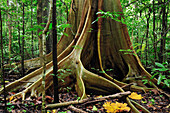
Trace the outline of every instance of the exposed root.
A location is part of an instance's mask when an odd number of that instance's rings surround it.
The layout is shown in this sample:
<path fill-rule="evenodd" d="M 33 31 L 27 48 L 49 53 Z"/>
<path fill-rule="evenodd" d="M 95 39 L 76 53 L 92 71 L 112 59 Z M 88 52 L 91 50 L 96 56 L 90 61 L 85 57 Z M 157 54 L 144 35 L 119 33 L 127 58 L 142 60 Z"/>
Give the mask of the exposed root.
<path fill-rule="evenodd" d="M 145 108 L 136 102 L 132 100 L 130 100 L 137 108 L 141 110 L 145 113 L 150 113 L 150 111 L 149 111 Z"/>

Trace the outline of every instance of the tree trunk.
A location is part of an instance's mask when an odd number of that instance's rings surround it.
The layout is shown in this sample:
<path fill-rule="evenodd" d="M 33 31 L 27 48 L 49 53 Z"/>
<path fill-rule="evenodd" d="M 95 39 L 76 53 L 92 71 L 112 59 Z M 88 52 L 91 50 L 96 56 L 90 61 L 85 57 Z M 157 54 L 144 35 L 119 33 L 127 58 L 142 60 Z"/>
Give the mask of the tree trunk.
<path fill-rule="evenodd" d="M 72 6 L 70 10 L 69 21 L 73 28 L 66 28 L 64 32 L 68 34 L 68 37 L 64 35 L 61 38 L 57 46 L 57 59 L 58 63 L 59 85 L 59 91 L 63 91 L 67 86 L 71 87 L 75 86 L 76 91 L 81 99 L 86 98 L 86 93 L 109 94 L 117 92 L 123 92 L 130 89 L 126 87 L 122 88 L 121 87 L 128 84 L 121 82 L 124 78 L 129 77 L 135 75 L 146 76 L 146 78 L 154 83 L 158 82 L 154 79 L 149 79 L 151 76 L 143 67 L 132 46 L 127 29 L 126 25 L 120 22 L 114 20 L 109 17 L 105 18 L 101 18 L 101 14 L 95 15 L 98 11 L 102 10 L 106 12 L 108 11 L 113 12 L 123 12 L 119 0 L 72 0 Z M 8 85 L 6 88 L 8 91 L 12 89 L 18 90 L 22 86 L 27 87 L 23 91 L 16 94 L 15 96 L 22 96 L 23 99 L 25 99 L 25 94 L 31 91 L 31 96 L 36 96 L 42 92 L 42 86 L 41 84 L 42 78 L 41 74 L 43 70 L 42 66 L 41 68 L 18 80 Z M 46 89 L 50 88 L 53 83 L 52 79 L 53 67 L 53 63 L 51 60 L 46 66 Z M 140 91 L 148 91 L 152 89 L 148 88 L 145 88 L 133 85 L 131 85 L 130 88 L 131 90 Z M 127 102 L 133 109 L 133 111 L 138 112 L 131 103 L 127 97 Z M 130 49 L 132 50 L 129 54 L 125 54 L 125 52 L 119 50 L 121 49 L 126 50 Z M 51 59 L 51 54 L 46 56 L 47 60 Z M 121 15 L 119 19 L 123 18 L 123 13 L 118 13 Z M 30 82 L 30 83 L 19 82 L 24 80 Z M 93 23 L 98 17 L 98 21 L 92 24 Z M 1 88 L 0 93 L 4 90 Z M 72 34 L 76 32 L 76 35 Z M 30 60 L 31 63 L 34 60 Z M 134 80 L 135 81 L 137 82 L 139 80 Z"/>
<path fill-rule="evenodd" d="M 146 15 L 147 21 L 147 25 L 146 38 L 146 51 L 145 56 L 146 54 L 145 58 L 146 56 L 146 66 L 147 68 L 148 64 L 149 58 L 148 60 L 149 56 L 148 58 L 149 53 L 148 55 L 149 51 L 149 43 L 148 45 L 149 37 L 149 26 L 150 14 L 150 6 L 149 8 L 149 13 L 147 14 Z"/>
<path fill-rule="evenodd" d="M 48 13 L 49 6 L 49 2 L 48 2 L 45 0 L 42 1 L 43 13 L 42 12 L 43 19 L 43 23 L 47 23 L 47 19 L 49 14 Z M 45 38 L 47 39 L 42 39 L 46 41 L 46 45 L 43 46 L 46 46 L 46 54 L 49 54 L 52 50 L 52 37 L 49 33 L 47 37 Z M 45 28 L 45 25 L 44 26 Z"/>
<path fill-rule="evenodd" d="M 154 49 L 154 61 L 156 61 L 157 57 L 157 45 L 156 40 L 157 42 L 157 37 L 155 31 L 156 33 L 155 28 L 156 24 L 155 23 L 156 16 L 155 15 L 155 1 L 153 0 L 153 31 L 154 43 L 153 41 L 154 45 L 153 43 Z"/>
<path fill-rule="evenodd" d="M 58 78 L 57 73 L 58 69 L 57 64 L 57 31 L 56 27 L 57 23 L 56 18 L 56 0 L 53 0 L 53 7 L 52 22 L 52 27 L 53 41 L 53 85 L 54 89 L 53 87 L 54 91 L 54 103 L 58 103 L 59 101 L 58 86 Z"/>
<path fill-rule="evenodd" d="M 11 59 L 11 46 L 12 42 L 11 44 L 12 37 L 12 33 L 11 22 L 10 23 L 11 19 L 10 21 L 11 17 L 10 19 L 9 9 L 8 11 L 8 22 L 9 36 L 9 43 L 8 47 L 9 51 L 8 49 L 9 53 L 9 62 Z M 7 0 L 7 5 L 9 8 L 9 0 Z"/>
<path fill-rule="evenodd" d="M 166 35 L 167 34 L 166 31 L 167 27 L 166 18 L 166 6 L 165 6 L 163 7 L 162 8 L 162 30 L 161 34 L 162 40 L 161 38 L 160 52 L 160 56 L 159 54 L 160 58 L 160 62 L 163 63 L 165 62 L 165 53 L 166 49 L 165 46 L 166 42 L 165 44 L 166 40 L 165 41 Z M 166 2 L 161 1 L 164 3 Z"/>
<path fill-rule="evenodd" d="M 42 32 L 41 34 L 42 29 L 38 29 L 38 37 L 39 45 L 38 43 L 39 47 L 39 52 L 40 62 L 40 66 L 42 66 L 42 60 L 41 59 L 43 55 L 43 48 L 42 50 L 43 46 L 42 42 L 43 44 L 42 39 Z M 40 25 L 42 22 L 42 15 L 43 9 L 42 4 L 42 0 L 38 0 L 37 9 L 37 22 L 40 27 L 42 25 Z"/>
<path fill-rule="evenodd" d="M 31 43 L 32 47 L 31 48 L 32 54 L 32 58 L 34 58 L 34 42 L 33 29 L 31 32 L 31 36 L 32 38 Z M 31 28 L 33 28 L 33 7 L 32 4 L 33 6 L 32 0 L 31 1 Z"/>
<path fill-rule="evenodd" d="M 3 35 L 2 37 L 3 33 L 2 35 L 3 31 L 2 22 L 1 9 L 0 10 L 0 31 L 1 45 L 1 65 L 0 63 L 1 67 L 0 65 L 1 69 L 0 68 L 1 74 L 0 72 L 1 76 L 1 83 L 3 83 L 3 87 L 4 89 L 3 93 L 4 97 L 4 112 L 7 112 L 7 105 L 6 101 L 7 103 L 6 98 L 6 90 L 5 86 L 6 88 L 5 83 L 5 79 L 4 66 L 4 60 L 3 47 Z"/>
<path fill-rule="evenodd" d="M 22 42 L 21 55 L 21 62 L 22 72 L 22 76 L 23 78 L 25 74 L 24 63 L 24 43 L 25 43 L 24 39 L 25 35 L 24 37 L 25 33 L 25 19 L 24 18 L 25 14 L 24 7 L 25 9 L 24 4 L 23 2 L 23 19 L 22 17 L 23 21 L 23 33 Z"/>

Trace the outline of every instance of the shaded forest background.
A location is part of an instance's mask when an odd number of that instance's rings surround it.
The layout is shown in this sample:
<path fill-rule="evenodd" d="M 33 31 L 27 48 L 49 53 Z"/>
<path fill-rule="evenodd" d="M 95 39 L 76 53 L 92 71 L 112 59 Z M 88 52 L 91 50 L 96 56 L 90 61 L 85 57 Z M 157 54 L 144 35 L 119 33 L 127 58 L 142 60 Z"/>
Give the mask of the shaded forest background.
<path fill-rule="evenodd" d="M 133 46 L 141 61 L 145 68 L 151 73 L 156 76 L 164 75 L 170 66 L 169 62 L 170 62 L 170 38 L 169 27 L 170 23 L 169 7 L 169 0 L 120 0 L 124 12 L 125 18 L 125 22 L 128 28 L 129 35 L 130 35 Z M 23 60 L 34 58 L 39 56 L 39 39 L 46 24 L 48 18 L 49 6 L 49 1 L 41 0 L 0 0 L 1 9 L 2 27 L 3 30 L 2 35 L 3 39 L 4 63 L 5 64 L 16 62 L 20 62 Z M 57 9 L 57 32 L 58 42 L 63 33 L 64 33 L 64 29 L 71 26 L 67 21 L 68 17 L 70 8 L 71 0 L 58 0 L 56 5 Z M 46 54 L 50 53 L 52 49 L 52 32 L 51 34 L 52 26 L 51 22 L 49 29 L 51 29 L 47 32 L 46 41 Z M 110 14 L 114 15 L 115 17 L 118 16 L 118 12 L 104 12 L 106 16 Z M 167 81 L 164 81 L 167 86 L 169 85 L 169 76 L 165 76 L 165 78 L 159 78 Z M 125 54 L 131 54 L 131 50 L 119 50 L 125 52 Z M 16 68 L 14 71 L 18 71 Z M 69 34 L 64 34 L 66 36 Z M 0 63 L 2 63 L 1 59 Z M 38 10 L 36 9 L 41 8 Z"/>

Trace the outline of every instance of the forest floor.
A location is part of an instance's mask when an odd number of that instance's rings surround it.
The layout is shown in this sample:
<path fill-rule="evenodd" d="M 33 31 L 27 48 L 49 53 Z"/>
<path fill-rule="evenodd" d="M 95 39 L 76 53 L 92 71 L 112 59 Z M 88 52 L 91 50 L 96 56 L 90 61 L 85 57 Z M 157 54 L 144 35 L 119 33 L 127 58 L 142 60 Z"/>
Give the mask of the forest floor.
<path fill-rule="evenodd" d="M 143 98 L 140 100 L 133 100 L 135 101 L 146 108 L 147 109 L 152 113 L 170 113 L 170 103 L 169 99 L 166 95 L 162 94 L 161 94 L 156 90 L 151 90 L 150 92 L 146 93 L 141 93 L 137 92 L 137 93 L 142 95 Z M 7 108 L 8 112 L 13 113 L 41 113 L 41 105 L 42 103 L 41 98 L 42 100 L 41 96 L 37 98 L 29 98 L 29 97 L 23 102 L 21 98 L 12 98 L 12 97 L 8 100 L 7 101 Z M 125 103 L 125 96 L 121 98 L 110 99 L 106 99 L 101 101 L 97 101 L 93 100 L 96 97 L 101 97 L 101 95 L 88 95 L 88 98 L 92 98 L 93 99 L 84 103 L 75 105 L 74 106 L 76 109 L 84 111 L 84 113 L 104 113 L 107 111 L 106 110 L 103 106 L 104 103 L 107 102 L 116 102 Z M 69 91 L 64 93 L 60 93 L 59 95 L 59 99 L 60 103 L 62 102 L 66 102 L 78 100 L 80 99 L 77 95 L 75 91 L 73 90 L 74 91 Z M 77 113 L 73 110 L 69 110 L 71 109 L 67 106 L 68 107 L 62 107 L 50 110 L 47 110 L 47 113 Z M 46 95 L 46 104 L 52 104 L 53 99 L 52 96 L 52 91 L 49 90 L 47 94 Z M 0 95 L 0 113 L 3 113 L 4 111 L 4 102 L 3 95 Z M 17 77 L 19 76 L 14 75 L 11 75 L 5 80 L 9 83 L 19 78 Z M 12 95 L 15 93 L 13 92 L 8 92 L 8 95 Z M 131 113 L 131 111 L 129 112 L 123 112 L 126 113 Z"/>

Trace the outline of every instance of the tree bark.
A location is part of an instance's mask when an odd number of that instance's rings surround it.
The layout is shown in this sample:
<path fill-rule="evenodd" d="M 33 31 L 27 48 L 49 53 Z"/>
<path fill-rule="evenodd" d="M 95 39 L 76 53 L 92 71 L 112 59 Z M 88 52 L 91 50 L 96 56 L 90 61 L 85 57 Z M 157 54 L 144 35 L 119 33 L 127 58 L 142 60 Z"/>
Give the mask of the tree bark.
<path fill-rule="evenodd" d="M 24 43 L 25 43 L 24 39 L 25 35 L 24 37 L 25 33 L 25 19 L 24 18 L 25 14 L 24 7 L 25 9 L 24 4 L 23 2 L 23 33 L 22 42 L 21 55 L 21 60 L 22 72 L 22 76 L 23 78 L 25 74 L 24 63 Z"/>
<path fill-rule="evenodd" d="M 34 38 L 33 34 L 34 36 L 33 31 L 32 29 L 31 34 L 32 40 L 31 41 L 32 45 L 31 49 L 32 53 L 32 58 L 34 58 Z M 32 0 L 31 1 L 31 28 L 33 28 L 33 9 L 32 4 L 33 6 Z"/>
<path fill-rule="evenodd" d="M 149 8 L 149 13 L 147 14 L 146 15 L 147 21 L 147 25 L 146 38 L 146 51 L 145 55 L 146 59 L 146 63 L 145 66 L 147 67 L 148 66 L 148 62 L 149 48 L 149 43 L 148 45 L 149 37 L 149 27 L 150 23 L 149 25 L 150 16 L 150 6 Z"/>
<path fill-rule="evenodd" d="M 9 36 L 9 42 L 8 47 L 9 51 L 8 49 L 9 53 L 9 62 L 11 59 L 11 46 L 12 42 L 11 44 L 12 36 L 12 31 L 10 19 L 11 19 L 9 12 L 9 10 L 8 11 L 8 22 Z M 9 7 L 9 0 L 7 0 L 7 5 L 9 9 Z"/>
<path fill-rule="evenodd" d="M 4 106 L 5 104 L 4 108 L 4 112 L 7 112 L 7 108 L 6 97 L 7 96 L 6 94 L 6 90 L 5 86 L 6 88 L 5 83 L 5 79 L 4 66 L 4 61 L 3 48 L 3 35 L 2 37 L 3 33 L 2 35 L 3 31 L 2 22 L 1 9 L 0 10 L 0 31 L 1 45 L 1 83 L 3 83 L 3 87 L 4 89 L 3 93 L 4 97 Z"/>
<path fill-rule="evenodd" d="M 43 9 L 42 4 L 42 0 L 38 0 L 37 9 L 37 22 L 40 27 L 42 25 L 40 25 L 42 22 L 42 15 Z M 42 50 L 43 47 L 42 42 L 43 44 L 42 39 L 42 32 L 41 34 L 42 29 L 38 29 L 38 34 L 39 48 L 39 57 L 41 58 L 43 55 L 43 48 Z M 42 66 L 42 62 L 40 58 L 40 66 Z"/>
<path fill-rule="evenodd" d="M 156 20 L 155 13 L 155 1 L 153 0 L 153 31 L 154 43 L 153 41 L 154 45 L 153 43 L 154 49 L 154 62 L 157 58 L 157 45 L 156 40 L 157 42 L 156 32 L 155 34 L 156 30 L 155 32 L 155 25 L 156 27 L 155 22 L 155 18 Z"/>
<path fill-rule="evenodd" d="M 48 2 L 45 0 L 42 1 L 43 13 L 42 12 L 43 19 L 43 23 L 47 23 L 48 20 L 47 20 L 49 13 L 48 15 L 49 11 L 48 13 L 49 5 L 49 1 L 51 0 L 48 0 Z M 47 37 L 45 38 L 47 39 L 42 39 L 46 41 L 46 45 L 43 46 L 46 46 L 46 54 L 49 54 L 52 50 L 52 36 L 50 34 L 50 32 Z M 45 25 L 44 26 L 45 28 Z"/>
<path fill-rule="evenodd" d="M 59 90 L 58 85 L 58 78 L 57 73 L 58 69 L 57 64 L 57 31 L 56 27 L 57 23 L 56 18 L 56 0 L 53 0 L 53 7 L 52 22 L 52 27 L 53 41 L 53 80 L 54 94 L 54 103 L 58 103 L 59 101 L 59 99 L 58 88 Z"/>
<path fill-rule="evenodd" d="M 167 27 L 166 20 L 166 6 L 162 7 L 162 30 L 161 34 L 162 40 L 161 38 L 160 52 L 160 56 L 159 54 L 160 58 L 160 62 L 163 63 L 164 63 L 165 59 L 165 43 L 166 45 L 165 40 L 166 42 L 165 38 L 167 33 L 166 32 Z M 164 3 L 163 0 L 162 2 Z"/>

